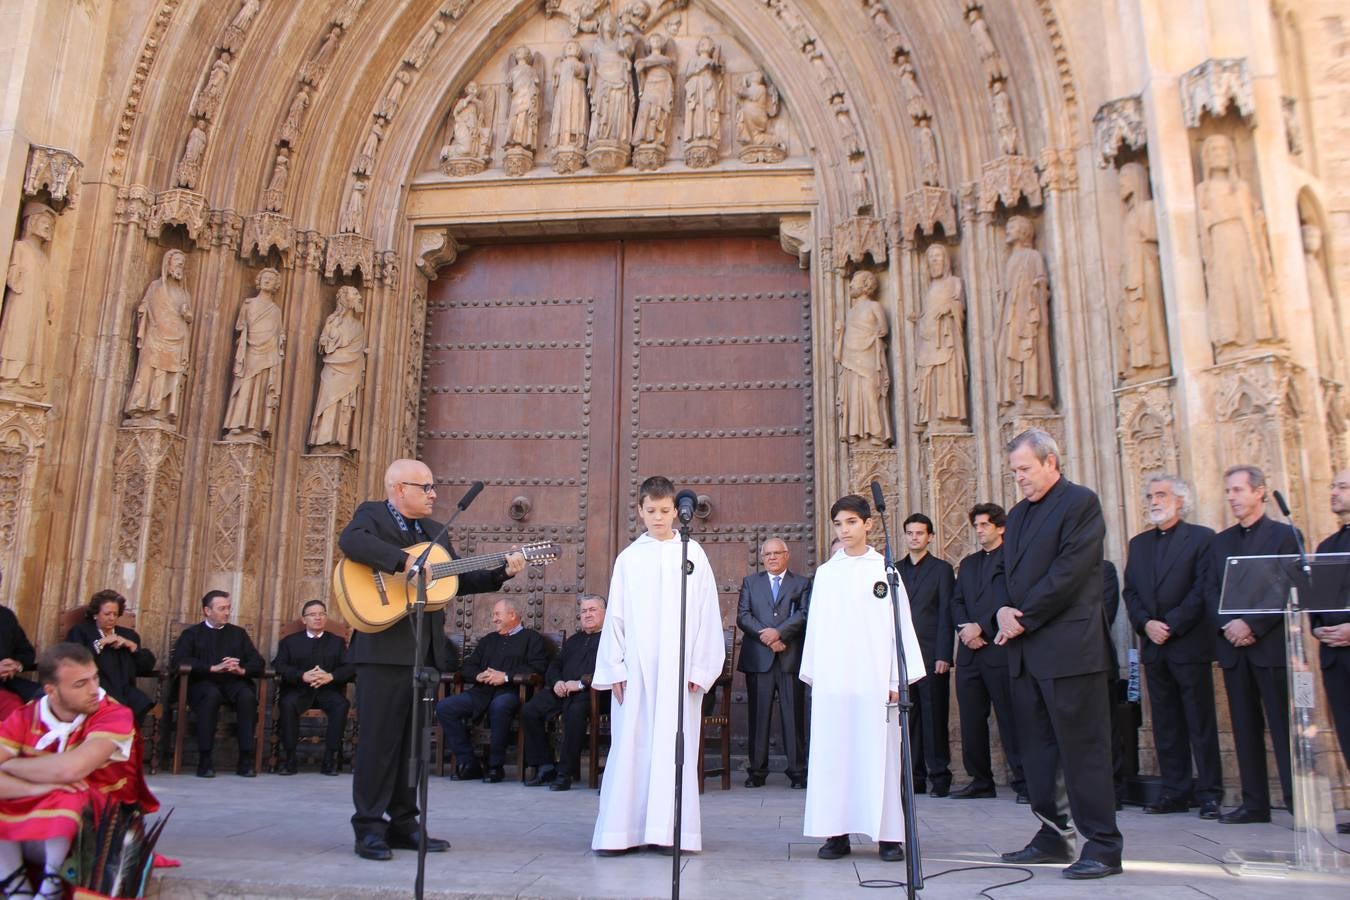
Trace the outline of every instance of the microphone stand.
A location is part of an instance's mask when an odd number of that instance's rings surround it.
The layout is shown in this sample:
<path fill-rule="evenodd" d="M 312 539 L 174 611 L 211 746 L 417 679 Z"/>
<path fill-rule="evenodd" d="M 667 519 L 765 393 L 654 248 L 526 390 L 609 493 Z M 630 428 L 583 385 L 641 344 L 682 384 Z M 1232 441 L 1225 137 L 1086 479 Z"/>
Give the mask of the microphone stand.
<path fill-rule="evenodd" d="M 682 556 L 681 562 L 680 616 L 677 713 L 674 755 L 675 761 L 672 884 L 672 900 L 680 900 L 682 806 L 685 748 L 684 713 L 687 692 L 685 646 L 686 641 L 687 595 L 689 571 L 688 554 L 690 531 L 688 520 L 681 517 L 680 532 Z"/>
<path fill-rule="evenodd" d="M 905 885 L 907 900 L 912 900 L 923 885 L 923 878 L 915 810 L 909 713 L 912 708 L 899 603 L 899 574 L 892 553 L 885 505 L 878 484 L 872 484 L 874 504 L 882 520 L 884 540 L 884 559 L 892 606 L 898 674 L 898 712 L 901 747 L 901 796 L 904 821 L 907 874 Z"/>

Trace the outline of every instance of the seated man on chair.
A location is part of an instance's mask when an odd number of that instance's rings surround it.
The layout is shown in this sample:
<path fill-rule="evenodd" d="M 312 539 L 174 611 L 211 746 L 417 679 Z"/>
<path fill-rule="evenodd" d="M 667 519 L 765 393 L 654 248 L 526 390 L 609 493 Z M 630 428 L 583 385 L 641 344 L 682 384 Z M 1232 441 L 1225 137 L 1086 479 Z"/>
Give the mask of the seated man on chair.
<path fill-rule="evenodd" d="M 41 693 L 40 687 L 34 682 L 14 676 L 35 666 L 36 652 L 15 615 L 8 607 L 0 606 L 0 721 Z"/>
<path fill-rule="evenodd" d="M 58 873 L 81 826 L 83 810 L 91 805 L 96 823 L 103 810 L 113 804 L 136 804 L 144 814 L 154 812 L 159 805 L 142 780 L 140 746 L 135 739 L 132 710 L 109 697 L 99 686 L 98 672 L 91 652 L 80 644 L 60 643 L 45 650 L 38 661 L 38 675 L 44 693 L 42 699 L 11 714 L 0 726 L 0 880 L 4 896 L 64 897 L 65 885 Z M 35 891 L 24 870 L 25 859 L 42 864 L 43 875 Z"/>
<path fill-rule="evenodd" d="M 203 622 L 185 629 L 175 645 L 169 671 L 177 671 L 180 665 L 190 666 L 188 702 L 195 716 L 198 753 L 197 777 L 214 778 L 213 748 L 219 706 L 223 702 L 234 706 L 237 718 L 239 752 L 237 775 L 244 777 L 255 777 L 254 757 L 257 696 L 253 679 L 263 674 L 265 663 L 245 630 L 229 622 L 232 607 L 230 595 L 225 591 L 211 590 L 202 597 Z"/>
<path fill-rule="evenodd" d="M 327 623 L 326 604 L 315 598 L 304 603 L 301 617 L 306 628 L 282 639 L 272 665 L 280 682 L 278 728 L 283 757 L 278 775 L 294 775 L 298 772 L 296 754 L 301 714 L 314 707 L 324 712 L 327 726 L 321 774 L 337 776 L 337 762 L 349 706 L 345 691 L 347 683 L 354 677 L 354 667 L 346 662 L 347 648 L 342 638 L 324 630 Z"/>
<path fill-rule="evenodd" d="M 583 594 L 580 601 L 581 630 L 568 638 L 545 674 L 544 685 L 523 707 L 521 717 L 525 740 L 525 766 L 536 767 L 536 776 L 526 783 L 530 787 L 547 785 L 554 791 L 569 791 L 574 779 L 578 777 L 581 749 L 586 736 L 590 709 L 588 678 L 594 671 L 597 651 L 605 614 L 605 598 L 592 594 Z M 558 713 L 562 713 L 563 745 L 562 759 L 557 761 L 546 734 L 547 721 Z M 610 695 L 606 691 L 602 701 L 607 708 Z"/>
<path fill-rule="evenodd" d="M 470 686 L 462 693 L 441 699 L 435 711 L 444 731 L 446 744 L 456 757 L 456 777 L 461 780 L 481 777 L 484 782 L 496 783 L 503 780 L 506 744 L 512 719 L 521 707 L 515 679 L 544 674 L 549 662 L 546 640 L 538 632 L 524 627 L 514 600 L 503 598 L 494 605 L 492 615 L 495 631 L 482 637 L 462 665 L 461 676 Z M 491 732 L 486 773 L 476 758 L 469 735 L 470 724 L 485 714 L 489 717 Z"/>

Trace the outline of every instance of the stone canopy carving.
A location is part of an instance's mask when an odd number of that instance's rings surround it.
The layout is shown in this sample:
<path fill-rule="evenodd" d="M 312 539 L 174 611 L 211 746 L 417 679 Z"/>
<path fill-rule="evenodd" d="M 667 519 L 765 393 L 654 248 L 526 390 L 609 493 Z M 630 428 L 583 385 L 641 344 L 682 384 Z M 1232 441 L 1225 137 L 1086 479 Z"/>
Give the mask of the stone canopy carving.
<path fill-rule="evenodd" d="M 1246 58 L 1233 59 L 1210 59 L 1185 73 L 1181 79 L 1181 99 L 1186 127 L 1194 128 L 1199 126 L 1203 115 L 1207 112 L 1215 118 L 1222 118 L 1230 104 L 1235 105 L 1239 113 L 1250 122 L 1255 116 L 1255 101 L 1249 68 Z"/>
<path fill-rule="evenodd" d="M 41 191 L 46 190 L 48 205 L 59 212 L 75 206 L 79 197 L 80 176 L 84 165 L 75 155 L 67 150 L 39 145 L 31 145 L 23 185 L 23 195 L 29 199 L 37 199 Z"/>
<path fill-rule="evenodd" d="M 1100 168 L 1107 168 L 1122 149 L 1139 150 L 1147 144 L 1147 130 L 1143 115 L 1143 100 L 1137 95 L 1120 98 L 1107 102 L 1098 109 L 1093 118 L 1095 143 Z"/>

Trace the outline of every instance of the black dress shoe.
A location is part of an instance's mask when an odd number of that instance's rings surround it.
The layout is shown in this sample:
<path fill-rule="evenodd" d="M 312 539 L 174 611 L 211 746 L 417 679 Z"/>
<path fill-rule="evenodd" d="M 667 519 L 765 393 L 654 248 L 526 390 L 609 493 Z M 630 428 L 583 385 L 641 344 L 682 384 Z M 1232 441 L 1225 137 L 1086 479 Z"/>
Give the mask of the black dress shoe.
<path fill-rule="evenodd" d="M 1270 813 L 1267 809 L 1265 812 L 1250 809 L 1244 806 L 1239 807 L 1218 817 L 1218 822 L 1222 824 L 1244 824 L 1267 823 L 1271 822 Z"/>
<path fill-rule="evenodd" d="M 525 786 L 529 787 L 550 785 L 554 782 L 557 775 L 556 768 L 552 766 L 542 766 L 538 768 L 534 777 L 525 782 Z"/>
<path fill-rule="evenodd" d="M 386 861 L 391 860 L 393 856 L 392 851 L 388 843 L 377 835 L 373 834 L 367 834 L 355 839 L 355 854 L 364 859 L 378 861 Z"/>
<path fill-rule="evenodd" d="M 904 861 L 904 846 L 899 842 L 878 841 L 880 859 L 887 862 Z"/>
<path fill-rule="evenodd" d="M 817 856 L 822 859 L 838 859 L 851 853 L 851 847 L 849 835 L 845 834 L 831 837 L 818 849 Z"/>
<path fill-rule="evenodd" d="M 1337 834 L 1350 834 L 1350 822 L 1344 822 L 1337 824 L 1336 828 Z"/>
<path fill-rule="evenodd" d="M 295 756 L 291 755 L 286 757 L 278 768 L 276 774 L 284 776 L 296 775 L 298 772 L 298 764 Z"/>
<path fill-rule="evenodd" d="M 420 832 L 403 833 L 390 831 L 386 839 L 387 844 L 391 849 L 417 850 L 420 838 Z M 449 850 L 451 845 L 447 840 L 431 837 L 427 837 L 427 852 L 445 852 Z"/>
<path fill-rule="evenodd" d="M 549 786 L 549 791 L 570 791 L 572 784 L 572 779 L 567 776 L 558 776 Z"/>
<path fill-rule="evenodd" d="M 1199 818 L 1209 820 L 1213 820 L 1218 819 L 1221 813 L 1220 804 L 1218 800 L 1214 799 L 1206 799 L 1201 802 L 1199 814 Z"/>
<path fill-rule="evenodd" d="M 1001 858 L 1004 862 L 1019 864 L 1068 863 L 1073 861 L 1072 853 L 1066 848 L 1058 852 L 1049 852 L 1033 846 L 1029 846 L 1021 850 L 1001 854 Z"/>
<path fill-rule="evenodd" d="M 237 766 L 236 772 L 237 776 L 251 778 L 256 777 L 256 773 L 253 765 L 250 761 L 246 763 L 242 763 Z"/>
<path fill-rule="evenodd" d="M 483 769 L 481 765 L 477 760 L 459 765 L 456 769 L 455 774 L 455 778 L 462 781 L 478 779 L 483 776 Z"/>
<path fill-rule="evenodd" d="M 763 787 L 766 783 L 766 777 L 752 774 L 745 779 L 744 784 L 745 788 L 756 788 Z"/>
<path fill-rule="evenodd" d="M 1062 871 L 1062 875 L 1067 878 L 1080 880 L 1101 878 L 1122 873 L 1122 868 L 1120 864 L 1111 865 L 1096 860 L 1086 859 L 1080 859 Z"/>
<path fill-rule="evenodd" d="M 197 777 L 204 778 L 212 778 L 216 777 L 216 773 L 213 764 L 209 759 L 198 763 L 196 771 Z"/>
<path fill-rule="evenodd" d="M 935 783 L 930 792 L 929 791 L 929 796 L 937 798 L 947 798 L 950 794 L 950 783 L 944 784 Z"/>
<path fill-rule="evenodd" d="M 337 754 L 333 752 L 326 752 L 321 765 L 320 774 L 327 776 L 338 776 L 338 761 Z"/>
<path fill-rule="evenodd" d="M 805 790 L 807 787 L 807 780 L 805 776 L 791 779 L 790 788 L 794 790 Z"/>
<path fill-rule="evenodd" d="M 1019 805 L 1030 805 L 1031 801 L 1027 792 L 1021 792 L 1016 795 L 1015 802 Z"/>
<path fill-rule="evenodd" d="M 1144 805 L 1143 812 L 1149 815 L 1157 815 L 1181 813 L 1189 812 L 1189 805 L 1186 800 L 1173 796 L 1163 795 L 1156 802 Z"/>
<path fill-rule="evenodd" d="M 996 791 L 994 787 L 982 787 L 972 783 L 950 793 L 949 796 L 954 799 L 971 799 L 996 798 Z"/>
<path fill-rule="evenodd" d="M 593 851 L 598 857 L 614 857 L 626 855 L 632 852 L 636 848 L 631 847 L 619 849 L 597 849 Z"/>
<path fill-rule="evenodd" d="M 501 765 L 489 765 L 482 776 L 482 783 L 501 783 L 504 779 L 504 767 Z"/>

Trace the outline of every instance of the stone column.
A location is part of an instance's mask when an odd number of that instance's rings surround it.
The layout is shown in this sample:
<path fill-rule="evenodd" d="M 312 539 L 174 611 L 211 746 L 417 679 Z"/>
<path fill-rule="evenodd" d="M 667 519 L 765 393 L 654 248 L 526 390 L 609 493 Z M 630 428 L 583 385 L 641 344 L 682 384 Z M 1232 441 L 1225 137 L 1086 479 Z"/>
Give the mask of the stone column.
<path fill-rule="evenodd" d="M 298 614 L 299 605 L 309 599 L 329 599 L 331 574 L 338 557 L 337 538 L 349 520 L 357 504 L 357 464 L 352 452 L 310 452 L 300 457 L 296 528 L 299 535 L 298 564 L 293 567 L 287 579 L 289 595 Z M 288 618 L 289 609 L 279 609 L 278 615 L 283 621 Z M 341 616 L 336 608 L 330 608 L 330 616 L 340 620 Z"/>
<path fill-rule="evenodd" d="M 208 528 L 203 590 L 218 589 L 228 591 L 234 599 L 236 622 L 257 637 L 265 618 L 264 604 L 260 589 L 266 554 L 259 551 L 269 544 L 266 523 L 271 497 L 274 459 L 272 450 L 260 440 L 214 441 L 209 450 L 206 512 Z"/>
<path fill-rule="evenodd" d="M 4 574 L 2 599 L 6 606 L 14 607 L 21 581 L 25 547 L 29 547 L 28 530 L 34 517 L 33 486 L 40 453 L 45 445 L 50 405 L 22 398 L 0 397 L 0 486 L 0 569 Z M 41 612 L 47 613 L 45 605 Z M 40 621 L 39 628 L 46 624 Z"/>

